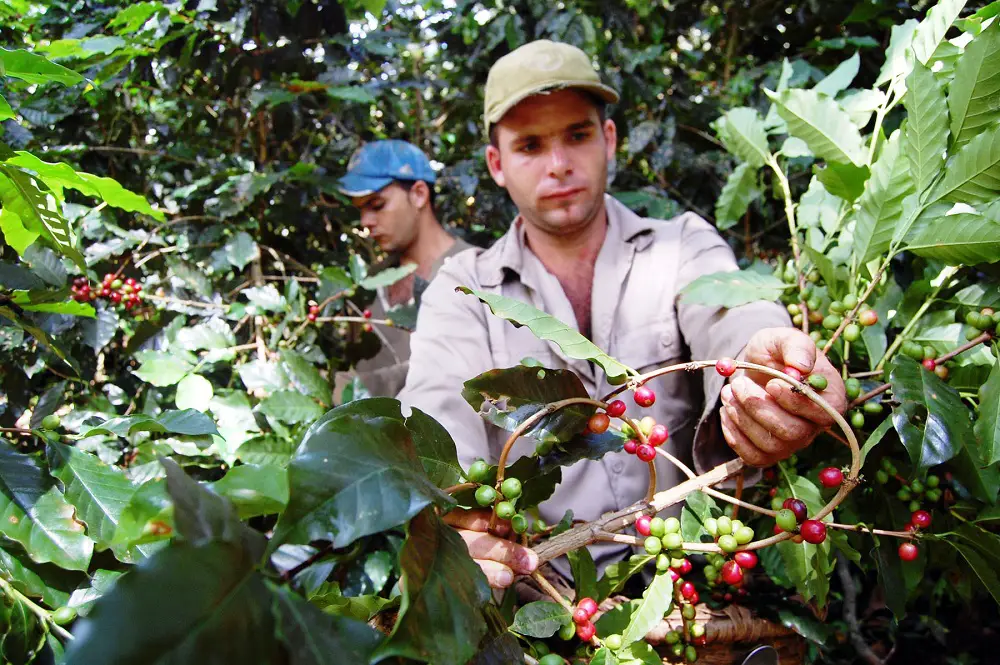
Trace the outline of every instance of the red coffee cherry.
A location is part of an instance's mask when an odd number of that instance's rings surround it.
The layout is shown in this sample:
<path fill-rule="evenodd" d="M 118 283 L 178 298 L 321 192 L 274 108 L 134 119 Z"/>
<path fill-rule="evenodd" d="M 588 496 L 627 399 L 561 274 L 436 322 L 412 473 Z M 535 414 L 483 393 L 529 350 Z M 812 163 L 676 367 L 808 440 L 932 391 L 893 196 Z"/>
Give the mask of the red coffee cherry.
<path fill-rule="evenodd" d="M 667 441 L 669 437 L 669 433 L 665 425 L 659 424 L 655 424 L 651 430 L 647 440 L 650 445 L 655 447 L 661 445 Z"/>
<path fill-rule="evenodd" d="M 624 443 L 623 448 L 626 453 L 631 454 L 636 454 L 639 445 L 637 441 L 632 438 Z"/>
<path fill-rule="evenodd" d="M 634 391 L 634 400 L 639 406 L 644 407 L 652 406 L 655 401 L 656 396 L 653 390 L 645 386 L 641 386 Z"/>
<path fill-rule="evenodd" d="M 827 467 L 820 472 L 819 477 L 820 483 L 825 487 L 829 488 L 838 487 L 842 484 L 843 478 L 843 472 L 839 469 L 835 467 Z"/>
<path fill-rule="evenodd" d="M 911 514 L 911 523 L 920 528 L 928 528 L 931 524 L 932 518 L 930 513 L 925 510 L 917 510 Z"/>
<path fill-rule="evenodd" d="M 636 521 L 635 526 L 638 533 L 646 538 L 651 535 L 650 527 L 651 517 L 647 515 L 641 515 Z"/>
<path fill-rule="evenodd" d="M 753 569 L 758 563 L 758 557 L 753 551 L 740 551 L 733 554 L 733 559 L 742 569 L 747 570 Z"/>
<path fill-rule="evenodd" d="M 596 627 L 592 622 L 586 621 L 585 623 L 577 625 L 577 635 L 583 642 L 588 642 L 593 638 L 596 633 Z"/>
<path fill-rule="evenodd" d="M 915 544 L 908 542 L 903 542 L 898 549 L 898 553 L 901 560 L 908 562 L 915 560 L 918 556 L 918 549 Z"/>
<path fill-rule="evenodd" d="M 827 534 L 827 529 L 824 523 L 817 520 L 807 520 L 800 525 L 800 534 L 803 540 L 812 544 L 819 544 L 825 541 Z"/>
<path fill-rule="evenodd" d="M 592 415 L 588 421 L 588 430 L 595 434 L 601 434 L 607 431 L 610 424 L 610 417 L 605 413 L 598 412 Z"/>
<path fill-rule="evenodd" d="M 606 411 L 607 414 L 612 417 L 620 417 L 626 412 L 626 405 L 621 399 L 616 399 L 608 404 Z"/>
<path fill-rule="evenodd" d="M 648 444 L 640 444 L 637 449 L 636 454 L 638 458 L 644 462 L 651 462 L 656 456 L 655 449 Z"/>
<path fill-rule="evenodd" d="M 736 370 L 735 361 L 731 358 L 726 357 L 718 360 L 715 367 L 717 372 L 724 377 L 730 377 Z"/>
<path fill-rule="evenodd" d="M 742 584 L 744 575 L 742 567 L 734 560 L 730 560 L 725 563 L 721 570 L 721 579 L 727 584 L 734 586 L 738 586 Z"/>

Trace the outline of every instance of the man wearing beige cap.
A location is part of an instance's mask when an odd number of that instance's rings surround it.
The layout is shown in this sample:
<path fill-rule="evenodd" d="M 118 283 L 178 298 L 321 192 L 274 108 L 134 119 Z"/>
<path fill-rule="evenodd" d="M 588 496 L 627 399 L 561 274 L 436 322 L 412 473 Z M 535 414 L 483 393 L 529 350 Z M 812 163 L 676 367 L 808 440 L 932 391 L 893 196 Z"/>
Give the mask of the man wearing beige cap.
<path fill-rule="evenodd" d="M 494 181 L 506 189 L 520 212 L 507 233 L 489 250 L 464 252 L 443 268 L 425 293 L 412 343 L 411 365 L 400 400 L 437 418 L 454 437 L 463 467 L 480 457 L 495 463 L 508 434 L 484 421 L 462 398 L 463 382 L 489 369 L 513 366 L 530 356 L 547 367 L 573 370 L 593 396 L 612 390 L 600 368 L 565 355 L 558 347 L 496 317 L 475 298 L 454 291 L 462 286 L 523 300 L 573 326 L 611 355 L 639 371 L 687 360 L 731 356 L 781 369 L 787 366 L 828 378 L 827 399 L 842 412 L 847 402 L 842 379 L 808 336 L 793 328 L 784 309 L 772 302 L 758 302 L 730 309 L 689 304 L 677 298 L 681 288 L 700 275 L 738 268 L 731 249 L 711 225 L 691 212 L 667 221 L 641 218 L 605 192 L 609 162 L 615 158 L 618 130 L 604 112 L 605 104 L 618 102 L 618 93 L 603 84 L 586 55 L 576 47 L 542 40 L 524 45 L 496 62 L 488 75 L 485 97 L 486 161 Z M 648 384 L 658 394 L 654 405 L 641 411 L 669 427 L 671 450 L 702 472 L 736 454 L 753 466 L 771 465 L 805 446 L 831 422 L 828 416 L 781 382 L 739 372 L 727 381 L 714 372 L 669 374 Z M 569 508 L 577 519 L 590 520 L 643 499 L 648 482 L 647 466 L 623 451 L 563 468 L 562 483 L 539 510 L 546 521 L 558 521 Z M 489 513 L 453 511 L 448 517 L 495 588 L 508 587 L 516 575 L 532 573 L 538 561 L 529 550 L 485 532 Z M 627 546 L 605 542 L 589 547 L 600 569 L 632 552 Z M 660 490 L 680 481 L 676 469 L 657 457 Z M 512 452 L 511 460 L 532 453 L 534 443 L 521 439 Z M 560 573 L 569 575 L 567 561 L 552 562 Z"/>

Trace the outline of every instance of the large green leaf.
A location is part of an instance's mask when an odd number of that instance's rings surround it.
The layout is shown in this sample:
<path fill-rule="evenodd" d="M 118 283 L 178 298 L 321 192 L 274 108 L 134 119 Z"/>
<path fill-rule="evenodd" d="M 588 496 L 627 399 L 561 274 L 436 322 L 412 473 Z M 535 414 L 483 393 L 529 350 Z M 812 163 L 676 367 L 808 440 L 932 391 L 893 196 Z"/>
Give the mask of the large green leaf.
<path fill-rule="evenodd" d="M 334 417 L 318 421 L 306 434 L 289 466 L 290 500 L 276 527 L 272 543 L 274 547 L 283 542 L 333 541 L 335 547 L 342 547 L 365 535 L 396 527 L 410 519 L 429 504 L 450 505 L 451 499 L 437 488 L 424 473 L 416 454 L 411 435 L 402 422 L 373 413 L 369 406 L 369 415 L 343 415 L 333 411 Z"/>
<path fill-rule="evenodd" d="M 229 499 L 235 506 L 241 519 L 262 515 L 279 514 L 288 503 L 289 494 L 288 479 L 285 469 L 277 466 L 244 464 L 232 468 L 219 480 L 211 484 L 210 488 L 216 493 Z"/>
<path fill-rule="evenodd" d="M 757 182 L 757 169 L 747 162 L 738 165 L 734 171 L 730 174 L 717 202 L 715 209 L 716 226 L 721 230 L 725 230 L 737 224 L 744 214 L 752 201 L 761 194 L 756 186 Z"/>
<path fill-rule="evenodd" d="M 511 368 L 490 370 L 465 382 L 462 394 L 466 401 L 487 421 L 507 431 L 513 431 L 525 421 L 550 403 L 569 398 L 589 398 L 589 394 L 578 376 L 570 370 L 557 370 L 519 365 Z M 588 420 L 595 410 L 593 406 L 579 404 L 564 408 L 542 418 L 526 433 L 537 440 L 557 442 L 565 441 L 581 433 L 585 428 Z"/>
<path fill-rule="evenodd" d="M 326 665 L 333 659 L 346 663 L 367 663 L 382 639 L 381 634 L 363 622 L 341 616 L 327 614 L 286 587 L 271 587 L 274 597 L 278 636 L 285 645 L 290 658 L 289 665 Z"/>
<path fill-rule="evenodd" d="M 701 492 L 694 492 L 687 497 L 681 511 L 680 519 L 681 525 L 681 533 L 685 542 L 700 542 L 703 535 L 708 533 L 704 526 L 705 520 L 719 515 L 720 512 L 714 499 Z"/>
<path fill-rule="evenodd" d="M 137 359 L 142 363 L 140 367 L 132 372 L 140 379 L 157 387 L 166 387 L 176 384 L 193 369 L 194 365 L 188 362 L 186 358 L 169 352 L 159 351 L 145 351 L 137 354 Z"/>
<path fill-rule="evenodd" d="M 860 57 L 857 51 L 851 57 L 841 63 L 829 74 L 816 84 L 812 89 L 816 92 L 821 93 L 833 98 L 848 88 L 859 72 L 860 66 Z"/>
<path fill-rule="evenodd" d="M 74 639 L 67 653 L 66 665 L 88 665 L 98 663 L 177 665 L 238 663 L 268 665 L 282 661 L 272 610 L 272 595 L 255 569 L 256 560 L 251 552 L 231 542 L 212 541 L 200 546 L 185 542 L 176 543 L 139 563 L 130 573 L 118 579 L 110 592 L 96 601 L 89 616 L 74 625 Z M 130 626 L 123 632 L 120 626 Z"/>
<path fill-rule="evenodd" d="M 790 540 L 780 542 L 776 545 L 784 565 L 783 572 L 795 586 L 798 592 L 806 602 L 813 600 L 821 607 L 825 607 L 829 591 L 829 577 L 835 565 L 831 552 L 832 543 L 829 538 L 819 545 L 808 543 L 795 543 Z M 796 476 L 789 486 L 792 496 L 805 502 L 810 516 L 826 505 L 819 490 L 812 482 L 801 476 Z"/>
<path fill-rule="evenodd" d="M 84 525 L 74 518 L 75 510 L 58 490 L 48 475 L 32 457 L 17 452 L 4 441 L 0 441 L 0 532 L 24 546 L 31 559 L 38 563 L 52 562 L 66 569 L 86 571 L 93 553 L 94 543 L 85 533 Z"/>
<path fill-rule="evenodd" d="M 980 389 L 980 396 L 979 413 L 973 428 L 985 462 L 990 465 L 1000 461 L 1000 359 L 994 365 L 987 380 Z"/>
<path fill-rule="evenodd" d="M 10 119 L 15 117 L 16 115 L 8 102 L 0 95 L 0 121 Z"/>
<path fill-rule="evenodd" d="M 940 0 L 937 4 L 929 10 L 927 16 L 920 23 L 915 30 L 911 47 L 916 60 L 922 64 L 927 64 L 966 4 L 968 0 Z"/>
<path fill-rule="evenodd" d="M 23 50 L 10 50 L 0 47 L 0 75 L 20 79 L 31 84 L 42 84 L 54 82 L 68 86 L 83 82 L 84 78 L 81 74 L 54 63 L 36 54 Z"/>
<path fill-rule="evenodd" d="M 33 244 L 40 234 L 26 228 L 18 215 L 11 208 L 4 207 L 0 212 L 0 232 L 3 236 L 5 242 L 15 250 L 19 255 L 23 256 L 29 246 Z"/>
<path fill-rule="evenodd" d="M 910 165 L 912 182 L 916 185 L 916 192 L 922 192 L 929 187 L 940 172 L 943 165 L 948 144 L 948 116 L 943 87 L 931 71 L 918 63 L 907 80 L 908 92 L 903 100 L 908 112 L 901 149 Z"/>
<path fill-rule="evenodd" d="M 309 423 L 322 415 L 323 411 L 319 404 L 308 396 L 293 390 L 282 390 L 274 393 L 261 402 L 259 408 L 263 413 L 284 423 L 293 424 Z"/>
<path fill-rule="evenodd" d="M 911 358 L 899 354 L 894 358 L 890 373 L 893 394 L 900 402 L 900 406 L 892 412 L 894 426 L 909 454 L 911 460 L 918 472 L 950 460 L 960 452 L 967 441 L 974 440 L 969 412 L 957 391 Z"/>
<path fill-rule="evenodd" d="M 814 174 L 827 191 L 834 196 L 853 202 L 862 195 L 865 189 L 865 185 L 871 175 L 868 166 L 857 167 L 852 164 L 844 164 L 832 162 L 821 168 L 813 166 Z"/>
<path fill-rule="evenodd" d="M 410 416 L 405 419 L 405 426 L 410 431 L 416 453 L 429 479 L 439 488 L 449 487 L 460 482 L 462 477 L 462 470 L 457 457 L 457 448 L 451 436 L 439 422 L 419 409 L 412 407 Z"/>
<path fill-rule="evenodd" d="M 484 574 L 470 556 L 465 542 L 431 510 L 424 510 L 411 521 L 406 542 L 400 554 L 402 603 L 398 619 L 390 639 L 379 652 L 380 657 L 395 655 L 441 665 L 464 665 L 476 651 L 476 646 L 487 630 L 481 608 L 489 601 L 491 594 Z"/>
<path fill-rule="evenodd" d="M 915 31 L 919 24 L 915 19 L 909 19 L 901 24 L 892 26 L 889 45 L 886 51 L 886 59 L 875 82 L 876 87 L 899 77 L 905 78 L 909 72 L 912 61 L 912 52 L 911 47 Z"/>
<path fill-rule="evenodd" d="M 714 126 L 720 138 L 725 145 L 727 150 L 755 169 L 766 164 L 770 156 L 768 145 L 766 128 L 763 120 L 755 109 L 741 107 L 732 109 L 715 121 Z"/>
<path fill-rule="evenodd" d="M 175 404 L 178 409 L 193 409 L 199 411 L 209 410 L 214 393 L 213 385 L 208 379 L 198 374 L 188 374 L 177 383 L 175 398 Z"/>
<path fill-rule="evenodd" d="M 972 204 L 987 203 L 995 199 L 1000 191 L 1000 125 L 994 125 L 973 138 L 955 155 L 948 162 L 944 178 L 935 186 L 928 200 L 929 203 L 942 199 Z"/>
<path fill-rule="evenodd" d="M 749 270 L 727 271 L 703 275 L 692 281 L 681 290 L 681 297 L 686 303 L 731 308 L 761 300 L 775 301 L 788 289 L 792 286 L 771 275 Z"/>
<path fill-rule="evenodd" d="M 658 573 L 648 587 L 645 595 L 631 619 L 622 636 L 623 640 L 623 647 L 643 639 L 663 618 L 665 614 L 669 612 L 673 602 L 673 591 L 674 587 L 672 577 L 667 573 Z"/>
<path fill-rule="evenodd" d="M 0 548 L 0 574 L 17 590 L 27 596 L 41 599 L 48 606 L 53 609 L 64 605 L 68 602 L 70 595 L 64 591 L 54 587 L 33 570 L 30 560 L 20 553 L 16 554 Z"/>
<path fill-rule="evenodd" d="M 321 375 L 312 362 L 299 353 L 286 349 L 281 351 L 281 359 L 284 364 L 286 371 L 294 386 L 301 391 L 325 404 L 330 403 L 332 396 L 332 389 L 327 380 Z"/>
<path fill-rule="evenodd" d="M 914 190 L 910 172 L 910 162 L 901 152 L 901 133 L 896 131 L 883 149 L 881 155 L 872 168 L 872 173 L 865 190 L 859 200 L 854 237 L 854 255 L 858 266 L 866 264 L 869 260 L 886 252 L 891 245 L 895 229 L 903 213 L 903 200 Z"/>
<path fill-rule="evenodd" d="M 551 637 L 563 627 L 572 621 L 572 615 L 561 605 L 552 601 L 534 601 L 519 608 L 510 627 L 510 630 L 525 636 L 537 638 L 546 638 Z"/>
<path fill-rule="evenodd" d="M 814 154 L 828 161 L 853 164 L 858 167 L 864 165 L 867 157 L 861 135 L 848 114 L 832 99 L 813 90 L 789 89 L 779 94 L 764 90 L 777 107 L 779 115 L 786 121 L 790 134 L 804 140 Z"/>
<path fill-rule="evenodd" d="M 50 337 L 40 328 L 32 324 L 27 320 L 21 317 L 12 309 L 6 306 L 0 306 L 0 316 L 6 318 L 11 321 L 17 326 L 32 336 L 39 345 L 51 351 L 58 357 L 70 365 L 66 354 L 57 344 L 53 343 Z"/>
<path fill-rule="evenodd" d="M 401 266 L 387 268 L 365 278 L 359 281 L 359 286 L 369 290 L 374 290 L 392 285 L 415 271 L 418 267 L 416 263 L 409 263 Z"/>
<path fill-rule="evenodd" d="M 966 213 L 958 213 L 940 217 L 933 223 L 924 226 L 908 240 L 906 249 L 916 255 L 943 261 L 951 265 L 974 265 L 980 263 L 994 263 L 1000 260 L 1000 223 L 978 214 Z"/>
<path fill-rule="evenodd" d="M 1000 118 L 1000 77 L 996 76 L 1000 68 L 1000 21 L 995 21 L 970 43 L 957 63 L 954 78 L 949 88 L 948 107 L 951 117 L 951 131 L 954 142 L 953 149 L 959 148 Z"/>
<path fill-rule="evenodd" d="M 192 409 L 164 411 L 160 416 L 154 417 L 144 414 L 132 416 L 112 418 L 81 433 L 81 439 L 99 434 L 112 434 L 123 438 L 138 432 L 159 432 L 192 436 L 219 434 L 216 426 L 210 417 L 205 414 Z"/>
<path fill-rule="evenodd" d="M 459 287 L 455 290 L 474 296 L 489 306 L 494 314 L 513 323 L 516 327 L 527 326 L 538 338 L 556 343 L 566 355 L 572 358 L 592 361 L 602 367 L 611 381 L 635 374 L 635 371 L 614 359 L 573 328 L 527 303 L 502 296 L 473 290 L 466 287 Z"/>
<path fill-rule="evenodd" d="M 0 200 L 5 208 L 11 209 L 18 217 L 27 229 L 40 234 L 62 254 L 73 261 L 83 271 L 87 270 L 83 255 L 74 247 L 74 241 L 69 224 L 61 215 L 56 202 L 46 186 L 40 180 L 20 169 L 0 163 Z"/>
<path fill-rule="evenodd" d="M 87 526 L 87 533 L 96 543 L 98 550 L 113 546 L 114 536 L 123 512 L 136 490 L 120 470 L 104 463 L 96 456 L 57 442 L 49 442 L 47 450 L 50 473 L 62 482 L 66 498 L 77 510 L 77 518 Z M 116 557 L 127 563 L 134 563 L 135 557 L 124 548 L 115 548 Z"/>
<path fill-rule="evenodd" d="M 597 573 L 595 563 L 590 552 L 585 546 L 566 554 L 571 566 L 571 571 L 577 598 L 594 598 L 597 594 Z"/>

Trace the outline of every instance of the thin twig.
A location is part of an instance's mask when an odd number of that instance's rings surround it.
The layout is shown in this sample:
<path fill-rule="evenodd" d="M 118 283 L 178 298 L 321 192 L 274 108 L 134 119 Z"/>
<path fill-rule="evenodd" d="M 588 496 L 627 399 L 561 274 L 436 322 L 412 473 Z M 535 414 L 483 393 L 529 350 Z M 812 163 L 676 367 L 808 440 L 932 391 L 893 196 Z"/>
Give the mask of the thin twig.
<path fill-rule="evenodd" d="M 64 641 L 72 641 L 74 638 L 72 634 L 56 623 L 49 612 L 29 599 L 16 589 L 2 576 L 0 576 L 0 590 L 23 604 L 33 613 L 51 630 L 60 638 Z"/>
<path fill-rule="evenodd" d="M 475 488 L 480 486 L 476 483 L 467 482 L 454 485 L 446 488 L 442 491 L 447 494 L 452 495 L 465 490 Z"/>
<path fill-rule="evenodd" d="M 860 396 L 848 405 L 848 410 L 852 409 L 864 403 L 870 399 L 877 396 L 882 393 L 885 392 L 891 388 L 891 384 L 886 383 Z"/>
<path fill-rule="evenodd" d="M 888 259 L 880 267 L 864 292 L 850 312 L 842 318 L 840 324 L 831 337 L 823 347 L 822 352 L 826 355 L 834 343 L 840 337 L 844 330 L 855 318 L 859 310 L 880 282 L 885 269 L 888 264 Z"/>
<path fill-rule="evenodd" d="M 843 603 L 844 619 L 848 626 L 851 640 L 856 652 L 860 658 L 871 665 L 883 665 L 883 661 L 874 653 L 862 635 L 859 621 L 857 615 L 857 589 L 846 560 L 842 554 L 837 555 L 837 569 L 844 595 Z"/>
<path fill-rule="evenodd" d="M 869 378 L 881 375 L 885 372 L 881 369 L 872 371 L 852 373 L 848 375 L 851 378 L 855 378 L 859 379 L 864 378 Z"/>

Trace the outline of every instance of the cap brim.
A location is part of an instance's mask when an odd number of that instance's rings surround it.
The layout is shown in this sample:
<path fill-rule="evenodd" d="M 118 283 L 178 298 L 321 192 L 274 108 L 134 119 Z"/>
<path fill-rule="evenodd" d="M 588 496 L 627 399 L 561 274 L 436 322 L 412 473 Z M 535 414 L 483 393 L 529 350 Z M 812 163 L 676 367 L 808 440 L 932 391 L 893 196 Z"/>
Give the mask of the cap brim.
<path fill-rule="evenodd" d="M 372 194 L 384 188 L 393 182 L 393 178 L 375 177 L 349 173 L 337 181 L 338 189 L 345 195 L 350 197 L 365 196 Z"/>
<path fill-rule="evenodd" d="M 525 90 L 520 94 L 507 100 L 504 104 L 493 110 L 486 118 L 486 128 L 488 133 L 490 126 L 500 121 L 505 114 L 518 104 L 531 96 L 563 89 L 580 89 L 594 94 L 606 102 L 612 104 L 617 103 L 620 98 L 618 93 L 613 89 L 603 84 L 583 80 L 579 81 L 562 81 L 541 85 Z"/>

